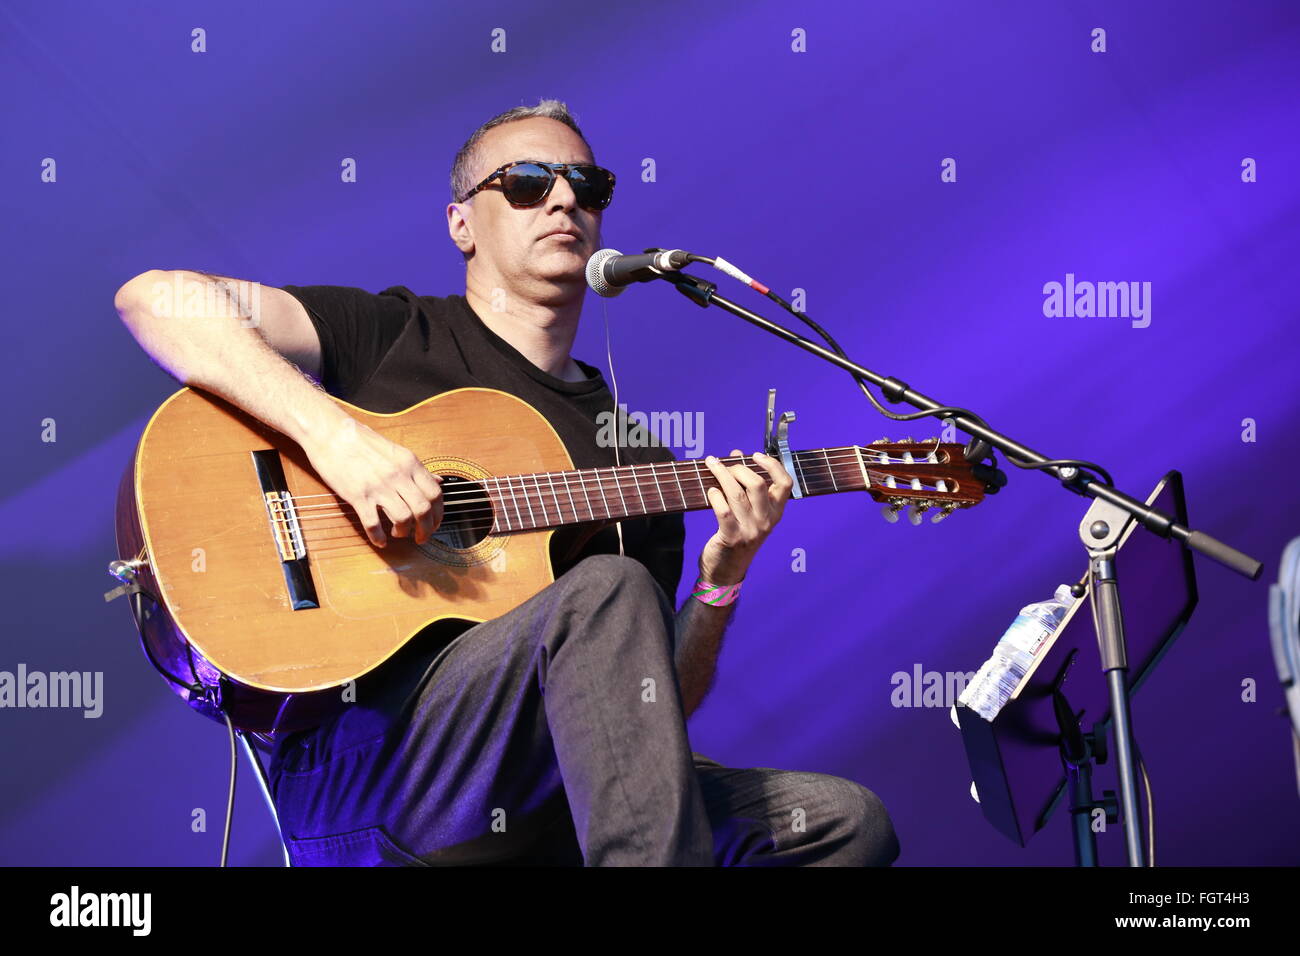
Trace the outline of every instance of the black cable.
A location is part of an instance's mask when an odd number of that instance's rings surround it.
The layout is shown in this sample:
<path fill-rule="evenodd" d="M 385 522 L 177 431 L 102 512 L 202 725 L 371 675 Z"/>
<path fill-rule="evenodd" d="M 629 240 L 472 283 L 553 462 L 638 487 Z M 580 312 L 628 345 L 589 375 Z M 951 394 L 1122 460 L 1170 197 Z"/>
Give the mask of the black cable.
<path fill-rule="evenodd" d="M 894 421 L 908 421 L 939 415 L 946 417 L 963 416 L 985 428 L 993 430 L 984 419 L 967 409 L 953 406 L 943 406 L 911 413 L 897 413 L 886 409 L 869 389 L 869 383 L 858 373 L 846 369 L 875 408 L 884 416 Z M 1072 467 L 1082 471 L 1095 472 L 1106 485 L 1114 487 L 1114 480 L 1105 468 L 1093 462 L 1073 459 L 1059 459 L 1035 463 L 1020 460 L 1004 452 L 1005 459 L 1016 467 L 1027 470 L 1044 470 L 1054 467 Z M 804 313 L 797 310 L 779 295 L 769 289 L 763 295 L 812 328 L 836 354 L 847 361 L 851 361 L 842 348 L 826 330 Z M 989 458 L 996 464 L 992 446 L 986 441 L 972 437 L 966 446 L 964 456 L 969 463 Z M 688 259 L 713 266 L 715 259 L 691 254 Z"/>
<path fill-rule="evenodd" d="M 160 603 L 156 597 L 137 585 L 130 595 L 142 648 L 148 661 L 169 682 L 190 692 L 193 697 L 207 697 L 212 690 L 199 681 L 194 662 L 192 648 L 186 643 L 193 682 L 186 682 L 169 671 L 153 653 L 144 634 L 144 612 L 143 601 L 146 596 L 157 608 Z M 230 775 L 227 806 L 219 867 L 227 866 L 236 785 L 237 763 L 235 732 L 228 713 L 222 710 L 222 715 L 227 725 L 230 743 Z"/>
<path fill-rule="evenodd" d="M 156 608 L 160 603 L 156 597 L 138 586 L 131 593 L 132 606 L 136 621 L 142 649 L 151 665 L 167 680 L 197 696 L 203 696 L 208 689 L 199 681 L 191 652 L 189 660 L 193 681 L 187 682 L 172 674 L 154 655 L 144 635 L 144 617 L 143 598 L 147 596 Z"/>
<path fill-rule="evenodd" d="M 233 725 L 227 712 L 223 710 L 222 714 L 227 725 L 230 743 L 230 775 L 227 807 L 219 867 L 227 867 L 227 862 L 236 785 L 237 766 L 235 732 Z"/>
<path fill-rule="evenodd" d="M 967 409 L 953 406 L 944 406 L 903 414 L 892 412 L 884 408 L 869 389 L 867 381 L 857 373 L 850 371 L 850 375 L 879 412 L 892 420 L 907 421 L 938 415 L 949 417 L 963 416 L 983 427 L 992 430 L 991 426 L 981 417 Z M 1114 482 L 1107 470 L 1094 463 L 1080 460 L 1060 459 L 1036 463 L 1024 462 L 1004 452 L 1006 460 L 1017 467 L 1029 470 L 1043 470 L 1053 467 L 1072 467 L 1095 472 L 1103 478 L 1105 484 L 1113 486 Z M 848 356 L 830 334 L 805 314 L 795 309 L 779 295 L 769 289 L 764 295 L 816 331 L 840 357 L 848 360 Z M 965 458 L 969 461 L 979 461 L 992 454 L 992 448 L 988 442 L 974 438 L 967 445 Z"/>

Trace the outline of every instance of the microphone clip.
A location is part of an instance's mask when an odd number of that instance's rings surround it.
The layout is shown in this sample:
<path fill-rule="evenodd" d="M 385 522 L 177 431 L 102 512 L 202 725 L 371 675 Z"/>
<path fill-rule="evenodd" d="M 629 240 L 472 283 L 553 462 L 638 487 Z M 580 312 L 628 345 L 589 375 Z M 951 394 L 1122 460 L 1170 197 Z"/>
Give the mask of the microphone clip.
<path fill-rule="evenodd" d="M 680 271 L 663 272 L 659 270 L 655 270 L 660 278 L 670 282 L 685 296 L 701 308 L 707 308 L 713 295 L 717 290 L 717 284 Z M 658 247 L 644 249 L 644 254 L 653 254 L 668 251 Z"/>

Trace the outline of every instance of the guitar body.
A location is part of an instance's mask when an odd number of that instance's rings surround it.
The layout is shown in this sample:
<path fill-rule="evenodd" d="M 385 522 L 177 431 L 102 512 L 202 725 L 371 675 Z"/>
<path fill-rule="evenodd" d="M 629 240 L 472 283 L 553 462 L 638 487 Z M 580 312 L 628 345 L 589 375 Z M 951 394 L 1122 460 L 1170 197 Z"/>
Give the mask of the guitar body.
<path fill-rule="evenodd" d="M 146 654 L 175 692 L 203 714 L 253 733 L 276 734 L 311 727 L 346 706 L 345 690 L 388 662 L 418 635 L 440 640 L 511 611 L 555 581 L 554 566 L 567 565 L 602 526 L 625 518 L 712 508 L 707 492 L 719 484 L 702 461 L 690 459 L 575 470 L 562 440 L 539 411 L 515 396 L 488 388 L 456 388 L 395 414 L 373 414 L 333 398 L 352 418 L 414 453 L 441 479 L 445 512 L 440 527 L 426 544 L 390 536 L 385 548 L 373 547 L 352 508 L 323 485 L 297 444 L 216 395 L 186 388 L 171 396 L 150 419 L 120 486 L 117 507 L 118 575 L 126 581 Z M 864 490 L 882 505 L 890 522 L 907 506 L 912 525 L 929 511 L 933 522 L 982 501 L 985 486 L 958 444 L 907 440 L 794 451 L 787 447 L 784 416 L 770 449 L 781 455 L 797 498 Z"/>
<path fill-rule="evenodd" d="M 218 397 L 186 387 L 170 397 L 149 422 L 119 489 L 116 531 L 120 559 L 144 558 L 137 571 L 143 597 L 135 611 L 146 652 L 174 690 L 194 708 L 219 721 L 223 711 L 237 728 L 262 733 L 286 732 L 314 725 L 343 706 L 343 685 L 376 669 L 431 623 L 459 624 L 458 629 L 503 615 L 552 583 L 551 529 L 493 534 L 490 517 L 474 528 L 461 522 L 422 545 L 390 535 L 385 548 L 372 547 L 354 513 L 319 480 L 297 444 Z M 493 389 L 463 388 L 441 394 L 398 414 L 373 414 L 339 401 L 349 415 L 414 453 L 464 499 L 472 496 L 475 481 L 499 474 L 572 470 L 573 466 L 562 440 L 547 421 L 525 401 Z M 285 564 L 285 534 L 292 522 L 268 507 L 268 486 L 289 494 L 306 554 Z M 568 552 L 572 555 L 604 522 L 595 522 L 573 529 Z"/>

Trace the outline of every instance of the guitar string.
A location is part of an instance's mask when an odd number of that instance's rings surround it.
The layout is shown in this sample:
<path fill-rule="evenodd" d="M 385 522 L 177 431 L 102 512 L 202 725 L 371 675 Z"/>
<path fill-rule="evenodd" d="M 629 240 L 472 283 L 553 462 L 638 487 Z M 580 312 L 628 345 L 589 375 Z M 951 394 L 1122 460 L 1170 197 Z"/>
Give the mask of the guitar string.
<path fill-rule="evenodd" d="M 603 495 L 605 478 L 601 476 L 584 477 L 580 480 L 576 479 L 571 482 L 567 479 L 568 472 L 556 472 L 554 473 L 539 473 L 534 480 L 536 487 L 529 489 L 520 479 L 520 491 L 528 497 L 539 493 L 540 497 L 529 497 L 525 503 L 529 505 L 535 502 L 545 515 L 546 509 L 544 500 L 547 496 L 546 489 L 542 488 L 536 478 L 548 477 L 548 484 L 551 484 L 550 496 L 556 503 L 557 512 L 561 511 L 559 493 L 562 487 L 575 507 L 575 515 L 577 499 L 572 492 L 574 486 L 583 491 L 585 498 L 591 482 L 595 481 L 596 490 Z M 295 507 L 295 512 L 299 517 L 299 521 L 316 520 L 341 516 L 347 516 L 347 512 L 333 511 L 324 514 L 316 513 L 308 513 L 330 508 L 337 508 L 341 506 L 352 507 L 334 495 L 291 496 L 290 500 L 297 502 L 306 498 L 325 497 L 333 497 L 335 502 Z M 639 475 L 632 475 L 636 480 L 634 487 L 626 482 L 617 482 L 614 490 L 619 492 L 621 497 L 626 497 L 623 493 L 625 489 L 635 490 L 644 503 L 644 492 L 648 490 L 659 494 L 662 502 L 666 501 L 662 492 L 662 485 L 658 482 L 658 474 L 651 474 L 653 484 L 645 482 L 647 476 Z M 471 489 L 466 489 L 462 491 L 449 491 L 444 494 L 444 501 L 454 506 L 473 504 L 494 504 L 494 499 L 491 497 L 483 498 L 481 490 Z M 501 482 L 506 482 L 505 491 L 513 497 L 515 493 L 513 487 L 507 480 L 521 477 L 512 475 L 495 477 L 491 479 L 496 486 L 499 502 L 503 507 L 510 505 L 502 493 Z M 888 475 L 878 472 L 872 468 L 868 468 L 868 477 L 873 480 L 881 488 L 889 488 L 888 479 L 893 478 L 906 484 L 910 484 L 913 479 Z M 712 473 L 697 466 L 694 469 L 694 478 L 698 483 L 706 473 L 712 477 Z M 563 485 L 557 485 L 549 479 L 550 474 L 558 474 L 567 476 L 563 479 Z M 922 483 L 922 488 L 938 494 L 946 493 L 933 486 L 925 485 L 925 478 L 918 478 Z M 838 490 L 838 482 L 833 475 L 829 477 L 831 491 Z M 770 481 L 770 476 L 764 473 L 758 477 L 765 481 Z M 813 491 L 811 484 L 805 480 L 803 485 Z M 851 472 L 844 478 L 857 477 L 857 473 Z M 692 481 L 691 474 L 684 474 L 688 483 Z M 516 513 L 523 514 L 515 501 L 515 507 Z M 817 476 L 817 480 L 824 482 L 828 479 L 821 476 Z M 923 461 L 911 463 L 920 465 L 931 464 Z M 822 484 L 818 490 L 826 488 L 826 484 Z M 290 520 L 286 515 L 282 520 Z M 489 506 L 488 511 L 496 510 Z M 856 455 L 849 457 L 856 460 Z M 461 513 L 466 513 L 462 508 Z M 933 480 L 944 480 L 940 478 Z"/>
<path fill-rule="evenodd" d="M 369 541 L 364 538 L 358 539 L 351 520 L 346 524 L 338 524 L 326 526 L 317 526 L 308 530 L 315 532 L 309 537 L 305 531 L 303 535 L 304 543 L 310 545 L 310 550 L 317 554 L 340 550 L 347 547 L 369 547 Z M 836 482 L 828 483 L 824 480 L 809 483 L 804 486 L 813 494 L 839 489 Z M 482 525 L 482 519 L 461 519 L 446 521 L 439 525 L 439 531 L 456 526 L 471 526 Z M 550 525 L 541 525 L 536 527 L 512 529 L 498 529 L 496 534 L 502 534 L 535 530 L 541 530 Z M 336 540 L 346 540 L 348 544 L 333 548 L 321 548 L 321 543 Z M 345 529 L 348 533 L 341 535 L 329 535 L 318 533 Z M 471 509 L 475 512 L 492 514 L 494 509 Z M 351 516 L 339 511 L 335 516 L 352 519 Z M 596 520 L 579 518 L 575 509 L 574 518 L 579 523 L 584 520 Z M 561 514 L 562 523 L 575 523 Z M 700 510 L 708 505 L 686 510 Z M 913 490 L 907 487 L 896 490 L 906 491 Z M 549 515 L 542 509 L 545 517 L 549 520 Z M 606 517 L 612 518 L 620 516 L 611 514 Z M 464 510 L 458 509 L 458 514 L 464 514 Z M 645 512 L 650 515 L 656 512 Z"/>
<path fill-rule="evenodd" d="M 514 482 L 519 482 L 519 492 L 529 494 L 539 491 L 544 498 L 547 490 L 540 487 L 540 478 L 546 478 L 552 487 L 551 497 L 556 497 L 561 489 L 577 488 L 584 491 L 594 486 L 598 492 L 604 490 L 606 481 L 614 480 L 614 490 L 630 487 L 637 491 L 657 485 L 664 472 L 656 469 L 662 466 L 671 466 L 665 480 L 682 476 L 688 481 L 697 481 L 706 474 L 712 477 L 712 472 L 701 461 L 648 463 L 644 466 L 630 466 L 631 470 L 608 476 L 598 474 L 599 469 L 487 476 L 480 481 L 472 478 L 464 479 L 477 484 L 493 483 L 499 492 L 504 484 L 506 492 L 514 494 Z M 870 476 L 882 484 L 892 476 L 874 473 L 874 468 L 882 464 L 923 465 L 940 465 L 944 463 L 922 460 L 910 462 L 899 459 L 889 459 L 886 463 L 865 454 L 861 463 L 873 466 L 867 469 Z M 336 493 L 288 496 L 288 500 L 296 503 L 314 498 L 333 498 L 333 502 L 296 506 L 298 512 L 337 506 L 342 503 Z M 845 455 L 838 454 L 814 459 L 807 464 L 839 464 L 846 461 L 858 464 L 858 454 L 852 453 Z M 480 495 L 480 491 L 475 489 L 451 490 L 444 492 L 444 500 L 449 501 L 469 495 Z M 768 481 L 769 475 L 751 468 L 754 473 Z M 645 467 L 650 474 L 637 474 L 634 468 Z M 718 460 L 725 464 L 738 461 L 732 457 Z M 529 488 L 524 480 L 532 478 L 535 487 Z M 561 485 L 555 485 L 554 477 L 561 477 Z M 635 478 L 635 486 L 622 479 Z M 856 478 L 855 470 L 849 473 Z"/>
<path fill-rule="evenodd" d="M 506 524 L 510 525 L 508 503 L 502 495 L 495 508 L 493 498 L 459 499 L 453 502 L 458 518 L 440 523 L 439 529 L 463 525 L 474 526 L 483 524 L 483 517 L 494 514 L 500 507 L 506 518 Z M 305 542 L 307 537 L 306 531 L 326 531 L 347 527 L 352 535 L 352 520 L 355 516 L 355 510 L 351 514 L 341 511 L 335 511 L 324 514 L 314 514 L 298 517 L 297 520 Z M 903 486 L 891 488 L 884 479 L 894 477 L 880 474 L 872 469 L 868 469 L 869 478 L 873 478 L 880 490 L 896 490 L 906 492 L 924 491 L 930 494 L 943 494 L 951 492 L 942 491 L 920 479 L 914 479 L 921 482 L 921 489 L 911 488 L 912 479 L 902 478 Z M 592 517 L 584 520 L 578 515 L 577 501 L 570 491 L 573 516 L 570 518 L 564 514 L 558 496 L 559 488 L 552 483 L 552 496 L 555 500 L 555 510 L 561 521 L 561 525 L 581 522 L 585 520 L 595 520 L 594 511 L 590 505 L 590 498 L 584 494 L 588 499 L 589 510 L 592 511 Z M 829 479 L 830 483 L 828 487 L 825 477 L 817 476 L 818 482 L 803 481 L 804 486 L 812 494 L 822 493 L 828 490 L 839 491 L 838 484 L 832 472 Z M 529 506 L 530 518 L 534 529 L 549 526 L 550 514 L 542 499 L 538 498 L 536 502 L 545 522 L 541 525 L 536 524 L 536 516 L 531 509 L 531 503 L 527 498 L 525 503 Z M 643 476 L 638 475 L 636 489 L 644 507 L 646 503 L 643 492 L 648 488 L 653 494 L 657 489 L 661 498 L 661 504 L 666 506 L 666 499 L 663 495 L 661 486 L 651 487 L 642 483 Z M 293 520 L 291 516 L 282 513 L 271 517 L 278 530 L 289 531 Z M 322 525 L 318 522 L 335 518 L 349 518 L 347 525 Z M 345 502 L 339 501 L 336 497 L 334 505 L 305 506 L 303 510 L 326 507 L 352 507 Z M 632 513 L 627 507 L 626 497 L 622 492 L 622 486 L 619 487 L 620 495 L 624 502 L 625 518 Z M 515 515 L 522 521 L 522 511 L 517 500 L 514 500 Z M 700 480 L 705 472 L 700 470 L 700 465 L 695 465 L 695 478 Z M 463 505 L 487 503 L 488 507 L 467 509 Z M 311 528 L 303 529 L 302 525 L 309 521 L 317 523 Z M 599 489 L 603 490 L 603 477 L 597 479 Z M 329 540 L 315 534 L 312 541 Z M 512 529 L 507 527 L 500 531 L 523 530 L 533 530 L 522 528 Z M 770 476 L 764 473 L 759 476 L 765 481 L 769 480 Z M 462 494 L 479 494 L 479 492 L 468 490 Z M 582 488 L 586 483 L 585 478 L 582 483 L 574 482 Z M 618 517 L 610 511 L 606 517 Z M 670 462 L 654 464 L 687 464 Z M 644 514 L 652 514 L 657 512 L 646 510 Z M 539 485 L 536 490 L 545 495 Z M 836 456 L 841 462 L 845 456 Z M 848 457 L 856 460 L 857 454 Z M 608 498 L 604 501 L 608 509 Z M 913 464 L 926 464 L 925 461 Z M 683 493 L 683 504 L 685 490 L 681 489 Z M 864 489 L 845 489 L 849 490 L 866 490 Z M 858 476 L 851 473 L 852 478 Z M 688 475 L 686 481 L 691 482 Z M 829 456 L 823 460 L 829 461 Z"/>
<path fill-rule="evenodd" d="M 701 459 L 693 460 L 658 462 L 620 466 L 602 466 L 598 468 L 488 476 L 485 480 L 497 482 L 556 476 L 564 476 L 591 473 L 589 477 L 583 477 L 584 482 L 594 480 L 602 482 L 608 479 L 594 473 L 607 468 L 641 480 L 644 476 L 634 474 L 635 468 L 650 468 L 652 477 L 660 473 L 652 469 L 667 468 L 671 471 L 694 466 L 698 474 L 711 473 Z M 810 462 L 856 462 L 859 456 L 855 446 L 847 446 L 848 450 L 838 448 L 825 450 L 836 453 L 829 456 L 807 451 L 791 453 L 797 465 L 804 464 L 798 460 L 800 455 L 810 456 Z M 864 445 L 863 461 L 872 465 L 893 464 L 911 465 L 946 464 L 942 462 L 930 462 L 923 457 L 909 462 L 902 458 L 880 457 L 879 453 L 873 453 Z M 289 496 L 289 500 L 296 502 L 311 498 L 338 497 L 331 493 Z M 743 456 L 739 459 L 732 457 L 718 458 L 719 462 L 740 464 L 748 461 L 750 456 Z M 767 477 L 765 472 L 761 473 L 751 468 L 757 474 Z M 447 494 L 459 493 L 452 491 Z"/>
<path fill-rule="evenodd" d="M 500 495 L 496 498 L 484 497 L 458 499 L 449 503 L 461 515 L 492 513 L 500 509 L 507 509 L 512 505 L 509 500 Z M 900 479 L 904 484 L 892 487 L 882 480 L 873 485 L 879 490 L 924 490 L 939 494 L 951 494 L 952 492 L 938 489 L 936 485 L 928 485 L 925 478 L 917 478 L 921 483 L 921 488 L 911 488 L 911 479 Z M 337 510 L 324 513 L 300 514 L 310 509 L 299 509 L 298 518 L 300 522 L 325 520 L 351 516 L 346 512 Z M 564 510 L 563 500 L 557 495 L 550 495 L 550 502 L 544 507 L 539 499 L 533 499 L 539 510 L 560 512 Z M 651 504 L 656 494 L 660 496 L 660 504 L 667 506 L 667 497 L 682 498 L 684 494 L 663 495 L 654 486 L 642 485 L 640 492 L 651 491 Z M 839 491 L 838 483 L 824 483 L 818 486 L 808 482 L 803 487 L 810 492 Z M 568 510 L 578 515 L 580 511 L 578 498 L 570 493 Z M 630 509 L 623 515 L 616 515 L 611 512 L 608 516 L 618 518 L 632 516 Z M 485 508 L 467 508 L 463 506 L 484 504 L 490 506 Z M 588 509 L 594 517 L 576 520 L 595 520 L 593 507 Z M 523 509 L 514 506 L 514 512 L 521 514 Z M 311 508 L 335 507 L 330 505 L 318 505 Z M 846 488 L 842 490 L 867 490 L 863 488 Z M 651 514 L 660 512 L 653 510 L 644 513 Z M 644 500 L 644 492 L 637 495 Z M 280 520 L 291 520 L 287 516 Z"/>
<path fill-rule="evenodd" d="M 349 525 L 345 534 L 333 535 L 321 533 L 336 529 L 330 528 L 317 529 L 309 541 L 303 542 L 308 545 L 307 553 L 316 556 L 343 551 L 348 549 L 371 550 L 372 546 L 366 537 L 357 533 L 353 527 Z M 490 530 L 488 533 L 497 538 L 534 531 L 549 530 L 559 530 L 546 527 L 539 528 L 525 528 L 509 530 Z M 483 537 L 472 537 L 463 544 L 453 544 L 448 547 L 471 547 L 483 540 Z M 437 534 L 450 526 L 460 522 L 450 522 L 439 526 Z M 326 546 L 328 542 L 339 541 L 344 543 L 338 545 Z M 612 520 L 621 516 L 610 516 Z"/>
<path fill-rule="evenodd" d="M 304 531 L 303 539 L 310 553 L 317 555 L 336 552 L 352 548 L 371 548 L 368 538 L 357 536 L 353 525 L 350 521 L 347 525 L 335 525 L 310 529 L 314 532 L 309 538 Z M 488 530 L 500 536 L 507 534 L 548 529 L 549 525 L 528 528 Z M 453 526 L 482 524 L 482 521 L 463 520 L 445 521 L 439 525 L 438 532 Z M 333 547 L 320 546 L 328 541 L 344 541 L 345 544 Z M 346 529 L 347 533 L 338 535 L 330 535 L 319 533 Z M 827 490 L 830 486 L 824 484 L 814 489 L 814 493 Z M 337 517 L 351 517 L 340 512 Z M 616 515 L 609 515 L 610 519 L 620 517 Z M 708 504 L 701 507 L 707 508 Z"/>

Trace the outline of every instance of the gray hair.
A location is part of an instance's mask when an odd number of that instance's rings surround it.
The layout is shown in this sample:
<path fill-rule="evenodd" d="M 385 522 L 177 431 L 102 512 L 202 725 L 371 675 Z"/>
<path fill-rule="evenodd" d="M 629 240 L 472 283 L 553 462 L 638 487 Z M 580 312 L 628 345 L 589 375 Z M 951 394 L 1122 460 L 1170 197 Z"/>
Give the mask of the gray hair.
<path fill-rule="evenodd" d="M 450 174 L 451 202 L 459 202 L 461 197 L 477 184 L 473 178 L 479 158 L 480 141 L 489 130 L 509 122 L 538 117 L 551 119 L 561 122 L 576 132 L 590 150 L 590 146 L 566 104 L 557 99 L 541 99 L 536 106 L 518 106 L 496 115 L 480 126 L 469 138 L 456 154 Z"/>

